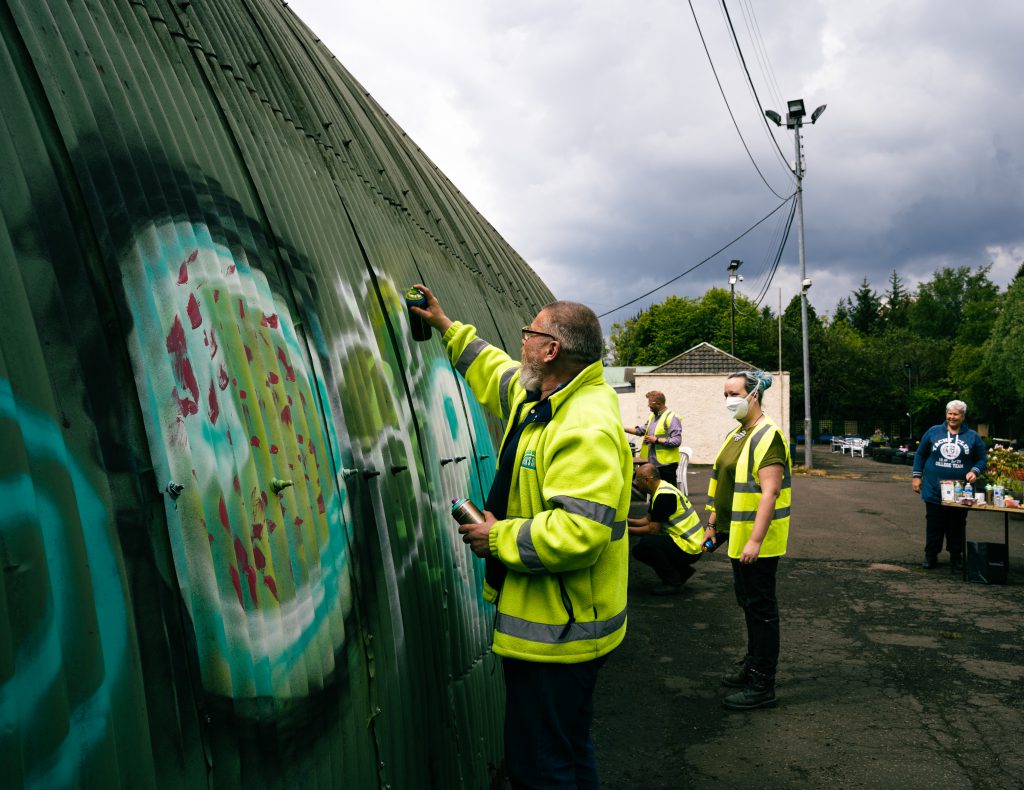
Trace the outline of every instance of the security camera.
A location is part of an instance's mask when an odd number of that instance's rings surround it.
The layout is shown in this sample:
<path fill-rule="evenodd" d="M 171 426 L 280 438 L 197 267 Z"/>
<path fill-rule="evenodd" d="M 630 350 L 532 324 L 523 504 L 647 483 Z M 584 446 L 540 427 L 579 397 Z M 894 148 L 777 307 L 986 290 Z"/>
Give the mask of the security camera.
<path fill-rule="evenodd" d="M 812 285 L 812 281 L 811 278 L 807 278 L 802 281 L 802 289 L 805 290 L 809 289 Z"/>

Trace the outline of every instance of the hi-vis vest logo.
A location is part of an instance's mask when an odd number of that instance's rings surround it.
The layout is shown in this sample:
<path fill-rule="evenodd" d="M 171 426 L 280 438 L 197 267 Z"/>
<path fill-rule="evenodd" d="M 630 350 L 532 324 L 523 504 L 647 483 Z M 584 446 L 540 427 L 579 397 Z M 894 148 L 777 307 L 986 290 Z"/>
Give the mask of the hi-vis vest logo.
<path fill-rule="evenodd" d="M 534 450 L 527 450 L 524 455 L 521 464 L 521 468 L 536 470 L 536 455 Z"/>

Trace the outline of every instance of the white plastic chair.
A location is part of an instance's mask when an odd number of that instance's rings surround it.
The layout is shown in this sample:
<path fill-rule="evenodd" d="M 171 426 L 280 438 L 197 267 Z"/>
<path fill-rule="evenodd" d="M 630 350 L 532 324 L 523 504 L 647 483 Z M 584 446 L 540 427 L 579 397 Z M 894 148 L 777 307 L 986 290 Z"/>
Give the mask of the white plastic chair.
<path fill-rule="evenodd" d="M 689 458 L 692 453 L 692 449 L 687 446 L 680 446 L 680 460 L 677 469 L 677 486 L 684 495 L 688 496 L 687 483 L 687 474 Z"/>
<path fill-rule="evenodd" d="M 865 457 L 865 448 L 867 441 L 861 438 L 854 438 L 849 441 L 848 447 L 850 451 L 851 457 L 859 454 L 862 458 Z"/>

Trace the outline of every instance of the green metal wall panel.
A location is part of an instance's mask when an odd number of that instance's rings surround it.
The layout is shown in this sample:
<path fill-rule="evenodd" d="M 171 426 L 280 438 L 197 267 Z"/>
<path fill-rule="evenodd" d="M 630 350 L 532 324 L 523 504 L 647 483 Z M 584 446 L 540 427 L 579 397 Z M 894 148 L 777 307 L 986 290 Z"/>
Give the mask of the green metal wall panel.
<path fill-rule="evenodd" d="M 518 348 L 518 330 L 551 296 L 543 283 L 283 3 L 266 0 L 1 0 L 0 10 L 0 296 L 0 755 L 5 787 L 488 787 L 501 775 L 501 666 L 489 649 L 493 610 L 481 600 L 482 565 L 459 540 L 446 503 L 463 494 L 482 501 L 492 479 L 498 428 L 456 376 L 437 342 L 413 343 L 401 294 L 415 280 L 431 283 L 455 316 L 473 322 L 488 339 Z"/>

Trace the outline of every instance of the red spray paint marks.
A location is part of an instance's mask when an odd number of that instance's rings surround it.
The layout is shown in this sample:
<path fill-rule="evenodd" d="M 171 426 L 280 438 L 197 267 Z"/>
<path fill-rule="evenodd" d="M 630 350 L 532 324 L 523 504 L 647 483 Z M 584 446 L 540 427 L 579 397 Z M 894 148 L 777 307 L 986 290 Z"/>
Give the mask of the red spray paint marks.
<path fill-rule="evenodd" d="M 264 555 L 258 546 L 253 546 L 253 556 L 256 569 L 260 571 L 264 570 L 266 566 L 266 560 Z"/>
<path fill-rule="evenodd" d="M 266 574 L 263 578 L 263 583 L 271 593 L 274 596 L 275 600 L 279 601 L 279 597 L 277 591 L 276 583 L 273 577 Z"/>
<path fill-rule="evenodd" d="M 267 377 L 267 385 L 269 386 L 275 384 L 277 384 L 280 380 L 279 376 L 273 371 L 269 371 Z"/>
<path fill-rule="evenodd" d="M 292 419 L 290 410 L 290 406 L 286 405 L 281 412 L 281 421 L 284 426 L 290 426 L 292 423 Z M 301 438 L 299 440 L 301 443 Z"/>
<path fill-rule="evenodd" d="M 279 319 L 277 313 L 269 315 L 264 314 L 261 320 L 261 323 L 263 326 L 275 329 L 278 328 L 279 323 Z"/>
<path fill-rule="evenodd" d="M 245 312 L 244 301 L 241 299 L 238 300 L 239 310 L 239 315 L 241 319 L 245 319 Z"/>
<path fill-rule="evenodd" d="M 253 354 L 251 348 L 246 344 L 244 344 L 244 349 L 247 361 L 251 363 L 253 360 Z"/>
<path fill-rule="evenodd" d="M 171 329 L 166 339 L 166 349 L 171 356 L 175 375 L 178 381 L 192 395 L 191 399 L 180 397 L 176 386 L 173 393 L 178 405 L 180 414 L 184 417 L 198 412 L 199 387 L 190 362 L 187 357 L 187 345 L 182 324 L 179 316 L 175 316 Z"/>
<path fill-rule="evenodd" d="M 277 454 L 279 453 L 279 449 L 275 444 L 271 444 L 269 447 L 269 452 L 272 454 Z"/>
<path fill-rule="evenodd" d="M 208 396 L 209 406 L 209 416 L 211 424 L 215 425 L 219 416 L 219 406 L 216 393 L 216 389 L 213 381 L 211 379 Z"/>
<path fill-rule="evenodd" d="M 230 533 L 230 524 L 226 504 L 222 495 L 219 501 L 219 517 L 222 525 L 226 532 Z"/>
<path fill-rule="evenodd" d="M 266 523 L 267 523 L 268 531 L 271 535 L 276 530 L 277 526 L 276 522 L 268 518 Z"/>
<path fill-rule="evenodd" d="M 180 266 L 177 284 L 182 285 L 187 283 L 189 276 L 187 267 L 196 260 L 198 254 L 198 250 L 194 250 L 187 259 L 184 260 Z"/>
<path fill-rule="evenodd" d="M 251 599 L 255 605 L 258 601 L 257 596 L 257 587 L 256 572 L 254 568 L 249 564 L 247 552 L 240 538 L 236 537 L 234 541 L 234 548 L 237 566 L 245 574 Z"/>
<path fill-rule="evenodd" d="M 211 328 L 209 336 L 209 341 L 207 345 L 210 347 L 210 358 L 215 357 L 219 349 L 214 331 Z"/>
<path fill-rule="evenodd" d="M 186 310 L 191 323 L 192 330 L 198 329 L 202 322 L 202 315 L 201 315 L 199 303 L 194 293 L 190 294 Z"/>
<path fill-rule="evenodd" d="M 229 382 L 227 374 L 225 369 L 223 365 L 220 365 L 218 372 L 218 385 L 221 391 L 225 390 Z"/>
<path fill-rule="evenodd" d="M 235 274 L 236 270 L 236 265 L 232 263 L 226 268 L 225 272 L 227 275 L 231 275 Z"/>
<path fill-rule="evenodd" d="M 258 448 L 260 447 L 260 439 L 256 436 L 252 436 L 250 442 L 251 446 Z"/>
<path fill-rule="evenodd" d="M 304 443 L 304 436 L 301 434 L 297 434 L 297 441 L 300 445 Z"/>
<path fill-rule="evenodd" d="M 322 492 L 319 492 L 317 499 L 317 505 L 319 514 L 323 515 L 325 512 L 325 508 L 323 496 Z"/>
<path fill-rule="evenodd" d="M 235 590 L 240 606 L 244 607 L 244 603 L 241 585 L 238 570 L 232 565 L 230 569 L 231 580 Z"/>
<path fill-rule="evenodd" d="M 301 526 L 304 522 L 302 518 L 298 516 L 296 516 L 293 523 L 297 527 L 301 527 Z"/>
<path fill-rule="evenodd" d="M 253 527 L 252 536 L 254 540 L 262 539 L 264 528 L 264 522 L 257 522 L 252 525 Z"/>
<path fill-rule="evenodd" d="M 277 347 L 277 356 L 286 371 L 286 377 L 288 381 L 295 382 L 295 378 L 294 369 L 288 364 L 288 360 L 283 349 L 281 347 Z"/>
<path fill-rule="evenodd" d="M 236 474 L 233 478 L 233 486 L 234 490 L 240 494 L 240 483 L 239 479 Z"/>
<path fill-rule="evenodd" d="M 214 293 L 214 303 L 219 302 L 220 290 L 215 288 Z"/>

